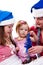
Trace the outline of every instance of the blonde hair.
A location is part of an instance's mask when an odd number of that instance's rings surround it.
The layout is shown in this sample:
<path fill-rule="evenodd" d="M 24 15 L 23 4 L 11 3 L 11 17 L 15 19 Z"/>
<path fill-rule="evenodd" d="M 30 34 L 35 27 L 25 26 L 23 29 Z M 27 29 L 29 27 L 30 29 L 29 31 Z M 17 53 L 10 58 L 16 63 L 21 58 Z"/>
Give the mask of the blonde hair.
<path fill-rule="evenodd" d="M 18 22 L 16 26 L 16 32 L 18 32 L 18 31 L 21 25 L 22 27 L 23 24 L 27 24 L 28 25 L 26 21 L 22 20 L 18 21 Z M 28 32 L 29 30 L 29 25 L 28 27 Z"/>

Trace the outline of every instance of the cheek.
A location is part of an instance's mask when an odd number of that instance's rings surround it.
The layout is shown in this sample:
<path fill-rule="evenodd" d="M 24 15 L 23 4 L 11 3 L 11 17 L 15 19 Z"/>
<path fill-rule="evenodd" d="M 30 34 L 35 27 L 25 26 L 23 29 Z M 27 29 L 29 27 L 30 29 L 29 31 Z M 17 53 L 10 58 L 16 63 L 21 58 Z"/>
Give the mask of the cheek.
<path fill-rule="evenodd" d="M 43 19 L 40 23 L 41 26 L 43 26 Z"/>
<path fill-rule="evenodd" d="M 9 30 L 8 28 L 4 30 L 5 32 L 6 35 L 9 31 Z"/>
<path fill-rule="evenodd" d="M 8 29 L 4 30 L 7 32 L 10 30 Z"/>
<path fill-rule="evenodd" d="M 28 31 L 25 31 L 25 35 L 29 34 L 28 33 Z"/>
<path fill-rule="evenodd" d="M 41 23 L 41 26 L 43 26 L 43 23 Z"/>
<path fill-rule="evenodd" d="M 21 34 L 23 32 L 20 30 L 18 30 L 18 33 Z"/>
<path fill-rule="evenodd" d="M 22 33 L 22 31 L 19 31 L 20 36 Z"/>
<path fill-rule="evenodd" d="M 5 30 L 5 34 L 7 35 L 8 34 L 8 30 Z"/>

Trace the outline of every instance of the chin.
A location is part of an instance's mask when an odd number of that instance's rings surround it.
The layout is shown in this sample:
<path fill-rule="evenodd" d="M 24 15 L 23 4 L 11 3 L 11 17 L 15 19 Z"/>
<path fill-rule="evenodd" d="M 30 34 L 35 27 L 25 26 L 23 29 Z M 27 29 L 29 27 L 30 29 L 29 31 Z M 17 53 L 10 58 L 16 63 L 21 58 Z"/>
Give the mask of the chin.
<path fill-rule="evenodd" d="M 40 28 L 42 26 L 36 25 L 37 28 Z"/>
<path fill-rule="evenodd" d="M 27 36 L 22 36 L 22 38 L 25 38 Z"/>

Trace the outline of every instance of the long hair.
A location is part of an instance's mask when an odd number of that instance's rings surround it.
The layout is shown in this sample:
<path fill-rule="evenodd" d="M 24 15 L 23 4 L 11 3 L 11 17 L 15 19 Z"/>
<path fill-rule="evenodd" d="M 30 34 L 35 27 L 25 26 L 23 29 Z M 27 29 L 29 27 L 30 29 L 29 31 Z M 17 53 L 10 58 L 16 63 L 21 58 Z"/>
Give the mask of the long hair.
<path fill-rule="evenodd" d="M 0 26 L 0 45 L 5 45 L 6 42 L 4 38 L 4 26 Z"/>

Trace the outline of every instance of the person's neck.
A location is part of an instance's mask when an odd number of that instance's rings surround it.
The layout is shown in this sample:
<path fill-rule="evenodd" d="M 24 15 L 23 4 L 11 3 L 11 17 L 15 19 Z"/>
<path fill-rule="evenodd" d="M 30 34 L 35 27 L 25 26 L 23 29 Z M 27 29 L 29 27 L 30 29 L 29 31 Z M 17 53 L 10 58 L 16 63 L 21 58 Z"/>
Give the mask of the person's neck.
<path fill-rule="evenodd" d="M 41 29 L 41 32 L 43 32 L 43 29 Z"/>
<path fill-rule="evenodd" d="M 18 40 L 22 40 L 26 38 L 18 37 Z"/>

